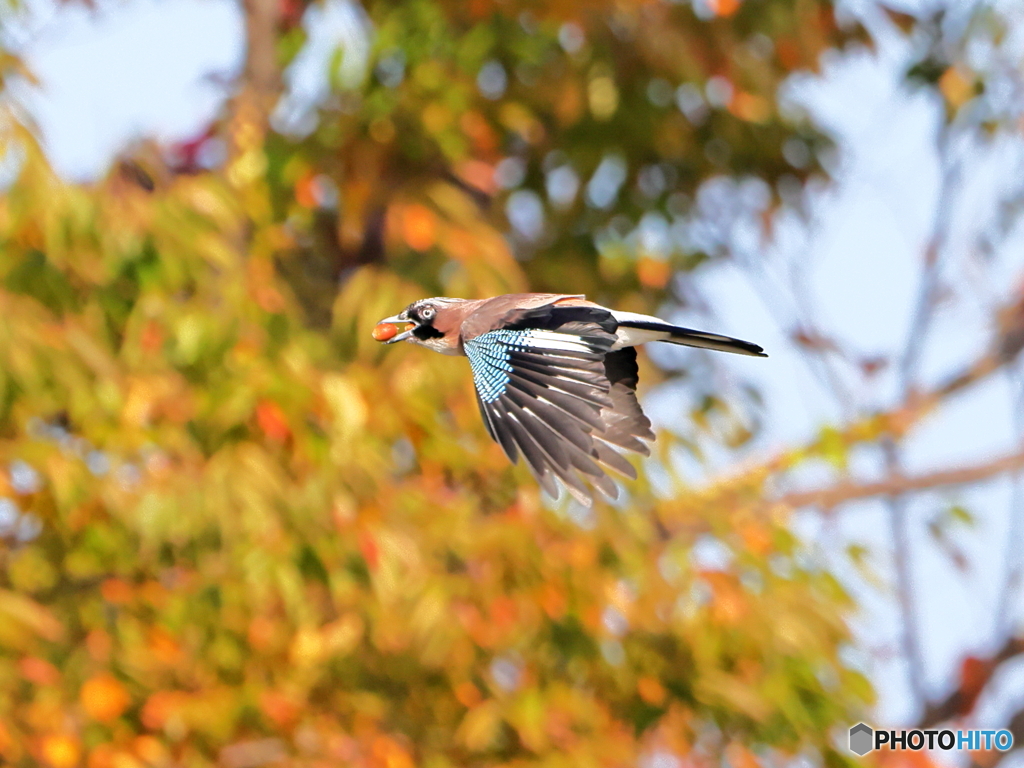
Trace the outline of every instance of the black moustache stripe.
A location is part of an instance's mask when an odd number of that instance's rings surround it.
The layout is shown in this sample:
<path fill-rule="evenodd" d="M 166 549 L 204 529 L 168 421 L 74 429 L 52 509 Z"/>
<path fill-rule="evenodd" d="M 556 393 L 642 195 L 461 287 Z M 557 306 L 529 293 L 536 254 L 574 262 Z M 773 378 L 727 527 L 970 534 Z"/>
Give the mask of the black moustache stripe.
<path fill-rule="evenodd" d="M 425 324 L 422 324 L 415 327 L 411 334 L 417 338 L 424 341 L 433 338 L 441 338 L 445 335 L 433 327 Z"/>

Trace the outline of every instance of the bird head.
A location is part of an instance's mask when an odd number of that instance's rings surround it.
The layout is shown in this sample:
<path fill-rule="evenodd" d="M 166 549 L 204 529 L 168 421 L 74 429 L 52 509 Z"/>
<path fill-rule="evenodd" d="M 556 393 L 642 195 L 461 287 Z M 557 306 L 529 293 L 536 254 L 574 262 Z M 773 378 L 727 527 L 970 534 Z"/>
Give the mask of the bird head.
<path fill-rule="evenodd" d="M 396 315 L 381 320 L 378 324 L 408 324 L 412 326 L 383 342 L 389 344 L 401 341 L 408 341 L 446 354 L 458 354 L 459 330 L 465 314 L 462 308 L 473 303 L 462 299 L 443 297 L 434 297 L 414 302 Z"/>

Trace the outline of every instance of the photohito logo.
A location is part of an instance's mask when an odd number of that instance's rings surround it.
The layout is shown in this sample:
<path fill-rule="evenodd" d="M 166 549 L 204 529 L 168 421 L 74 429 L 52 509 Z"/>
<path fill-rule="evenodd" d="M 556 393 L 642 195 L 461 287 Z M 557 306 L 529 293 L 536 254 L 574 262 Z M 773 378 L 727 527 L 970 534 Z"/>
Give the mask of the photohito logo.
<path fill-rule="evenodd" d="M 1008 751 L 1013 745 L 1013 734 L 1007 730 L 920 730 L 876 730 L 862 722 L 849 729 L 849 749 L 860 757 L 875 749 L 887 746 L 893 749 L 918 751 L 926 747 L 930 749 L 938 748 L 946 751 L 955 749 Z"/>

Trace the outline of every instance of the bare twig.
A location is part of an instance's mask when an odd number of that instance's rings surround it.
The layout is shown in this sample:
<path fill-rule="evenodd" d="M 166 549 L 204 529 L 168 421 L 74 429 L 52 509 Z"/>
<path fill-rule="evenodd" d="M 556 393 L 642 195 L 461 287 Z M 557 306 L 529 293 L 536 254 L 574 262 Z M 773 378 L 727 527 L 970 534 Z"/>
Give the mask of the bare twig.
<path fill-rule="evenodd" d="M 1014 479 L 1013 491 L 1009 511 L 1010 517 L 1004 550 L 1005 568 L 1006 572 L 999 593 L 995 623 L 997 632 L 1003 634 L 1011 631 L 1012 621 L 1010 610 L 1012 602 L 1020 586 L 1022 562 L 1020 552 L 1024 507 L 1024 487 L 1021 476 L 1017 474 Z M 1006 368 L 1007 378 L 1014 389 L 1014 422 L 1018 441 L 1024 441 L 1024 390 L 1019 381 L 1021 364 L 1013 368 Z"/>
<path fill-rule="evenodd" d="M 918 701 L 925 702 L 924 674 L 918 627 L 916 606 L 913 590 L 910 540 L 907 516 L 907 504 L 899 483 L 890 485 L 891 490 L 882 491 L 888 498 L 888 514 L 894 551 L 893 556 L 896 578 L 896 594 L 902 613 L 901 645 L 908 664 L 908 674 L 910 686 Z M 882 444 L 887 470 L 891 473 L 902 473 L 900 452 L 896 442 L 890 438 L 884 438 Z"/>
<path fill-rule="evenodd" d="M 1004 456 L 981 464 L 958 469 L 944 470 L 916 476 L 893 475 L 884 480 L 865 483 L 859 483 L 844 481 L 826 488 L 783 495 L 777 501 L 792 507 L 816 506 L 828 509 L 850 501 L 881 496 L 896 496 L 910 492 L 942 487 L 968 484 L 1006 473 L 1024 471 L 1024 451 Z"/>
<path fill-rule="evenodd" d="M 900 401 L 906 401 L 912 392 L 922 349 L 934 314 L 940 290 L 940 267 L 951 218 L 953 197 L 959 184 L 959 162 L 949 156 L 952 150 L 951 129 L 947 126 L 939 133 L 938 154 L 946 165 L 940 189 L 933 229 L 924 254 L 920 288 L 911 325 L 898 366 Z M 901 645 L 908 664 L 909 685 L 920 703 L 926 700 L 923 664 L 912 575 L 911 550 L 906 501 L 898 490 L 889 495 L 888 513 L 894 552 L 896 594 L 902 613 Z M 902 458 L 899 445 L 889 437 L 881 442 L 887 471 L 893 474 L 902 474 Z"/>

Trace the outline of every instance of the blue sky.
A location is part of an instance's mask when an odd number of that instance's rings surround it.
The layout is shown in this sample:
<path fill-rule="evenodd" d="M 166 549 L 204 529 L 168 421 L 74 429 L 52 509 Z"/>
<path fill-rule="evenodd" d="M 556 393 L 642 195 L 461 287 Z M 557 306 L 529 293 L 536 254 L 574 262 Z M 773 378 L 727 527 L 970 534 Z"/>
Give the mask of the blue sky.
<path fill-rule="evenodd" d="M 112 155 L 133 141 L 149 136 L 165 142 L 190 138 L 203 129 L 218 112 L 232 75 L 238 70 L 243 52 L 242 21 L 235 4 L 218 0 L 132 0 L 128 2 L 100 2 L 94 12 L 85 4 L 63 4 L 58 10 L 38 1 L 29 27 L 4 31 L 23 40 L 25 57 L 41 88 L 18 88 L 18 98 L 26 104 L 40 128 L 44 143 L 55 168 L 71 179 L 90 179 L 104 173 Z"/>
<path fill-rule="evenodd" d="M 902 76 L 914 48 L 876 15 L 869 0 L 841 6 L 870 20 L 878 48 L 827 56 L 821 76 L 800 76 L 787 88 L 788 99 L 804 106 L 837 141 L 835 182 L 807 194 L 804 213 L 785 216 L 770 246 L 756 249 L 755 258 L 722 263 L 686 276 L 709 302 L 711 315 L 681 318 L 692 325 L 755 340 L 771 352 L 770 360 L 723 359 L 714 374 L 725 389 L 744 379 L 757 382 L 768 404 L 766 427 L 751 456 L 764 456 L 781 447 L 808 440 L 822 426 L 860 411 L 891 406 L 896 387 L 891 371 L 867 379 L 846 364 L 836 362 L 845 394 L 826 387 L 786 336 L 798 313 L 860 356 L 894 353 L 908 334 L 922 251 L 937 222 L 937 203 L 943 172 L 936 145 L 943 107 L 934 96 L 907 88 Z M 100 3 L 96 12 L 76 3 L 52 7 L 39 0 L 29 25 L 4 31 L 18 42 L 42 87 L 16 92 L 36 121 L 55 167 L 70 178 L 89 179 L 103 173 L 113 153 L 143 136 L 167 142 L 193 137 L 216 113 L 242 55 L 241 22 L 235 4 L 221 0 L 136 0 Z M 927 684 L 933 697 L 946 691 L 964 653 L 985 653 L 1006 629 L 993 624 L 1007 550 L 1011 482 L 1004 478 L 967 490 L 920 495 L 911 506 L 913 571 L 919 599 Z M 972 360 L 991 340 L 990 307 L 1010 296 L 1024 266 L 1024 229 L 1017 225 L 985 259 L 977 254 L 977 235 L 992 229 L 998 199 L 1019 190 L 1024 173 L 1024 147 L 1018 134 L 991 142 L 965 142 L 952 153 L 965 159 L 954 197 L 943 273 L 948 290 L 924 349 L 922 380 L 935 382 Z M 893 566 L 886 517 L 878 501 L 853 504 L 830 517 L 804 512 L 796 523 L 824 561 L 838 571 L 864 607 L 857 620 L 863 648 L 855 654 L 871 671 L 881 696 L 875 722 L 896 724 L 914 717 L 896 644 L 897 615 L 890 587 Z M 1022 440 L 1012 416 L 1017 410 L 1020 376 L 999 376 L 959 397 L 929 419 L 906 442 L 908 471 L 922 471 L 976 462 L 1014 449 Z M 977 516 L 977 525 L 953 534 L 972 564 L 966 572 L 957 571 L 929 536 L 927 522 L 951 501 L 961 502 Z M 660 423 L 670 425 L 684 410 L 686 391 L 669 387 L 648 394 L 648 404 Z M 855 568 L 843 554 L 850 542 L 870 545 L 878 583 Z M 882 474 L 881 457 L 866 449 L 855 454 L 852 473 L 867 479 Z M 338 41 L 351 33 L 353 20 L 325 12 L 317 27 Z M 727 456 L 711 452 L 711 467 L 683 463 L 684 472 L 698 482 L 726 464 Z M 1010 694 L 982 705 L 981 717 L 998 717 Z M 801 479 L 811 485 L 830 481 L 829 469 L 809 469 Z M 323 70 L 323 50 L 309 52 L 300 68 Z M 301 82 L 311 98 L 316 95 L 315 77 Z M 1009 626 L 1020 619 L 1019 598 Z"/>

